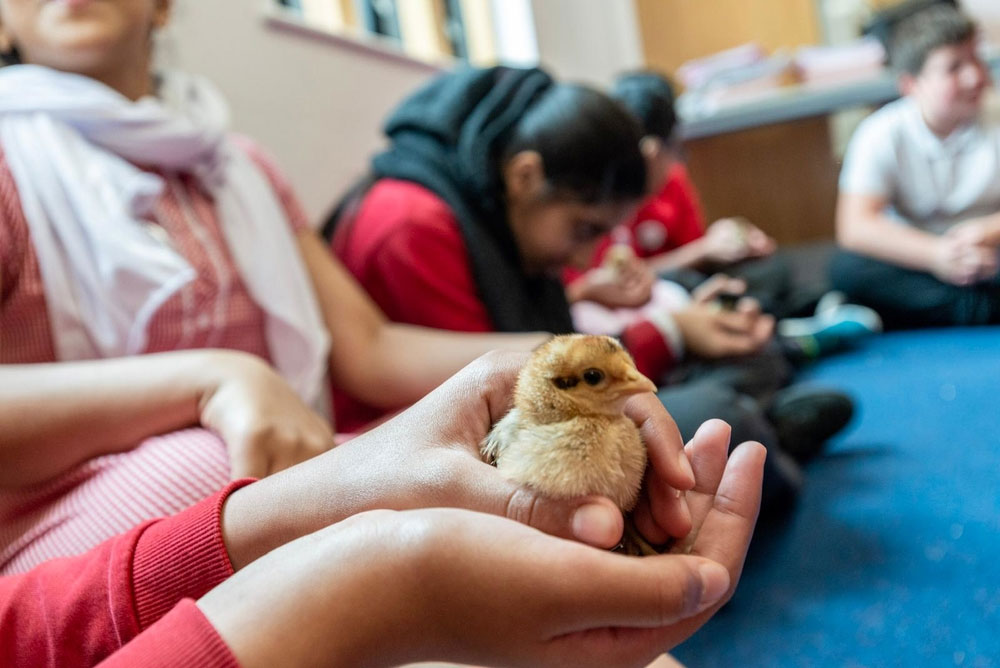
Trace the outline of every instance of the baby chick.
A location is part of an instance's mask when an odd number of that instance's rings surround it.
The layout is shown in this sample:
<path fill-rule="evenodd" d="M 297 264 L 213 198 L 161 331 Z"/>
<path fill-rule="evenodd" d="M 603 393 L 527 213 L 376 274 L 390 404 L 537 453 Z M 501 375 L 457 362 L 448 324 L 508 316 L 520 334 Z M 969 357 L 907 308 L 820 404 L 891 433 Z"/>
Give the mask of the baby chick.
<path fill-rule="evenodd" d="M 615 272 L 616 275 L 620 275 L 635 257 L 635 253 L 632 248 L 627 244 L 616 243 L 609 248 L 606 253 L 601 266 Z"/>
<path fill-rule="evenodd" d="M 625 513 L 636 505 L 647 461 L 646 450 L 636 426 L 623 412 L 625 402 L 632 395 L 656 390 L 655 385 L 637 370 L 631 357 L 616 339 L 604 336 L 567 335 L 555 337 L 538 348 L 520 373 L 515 387 L 514 406 L 493 428 L 482 443 L 482 452 L 505 477 L 552 497 L 564 498 L 593 494 L 608 496 Z"/>

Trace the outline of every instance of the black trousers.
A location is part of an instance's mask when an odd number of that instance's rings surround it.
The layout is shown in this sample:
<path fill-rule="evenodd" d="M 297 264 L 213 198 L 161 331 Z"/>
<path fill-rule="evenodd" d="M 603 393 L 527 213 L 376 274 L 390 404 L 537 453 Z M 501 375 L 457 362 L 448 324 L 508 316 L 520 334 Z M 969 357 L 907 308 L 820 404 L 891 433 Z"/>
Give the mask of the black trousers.
<path fill-rule="evenodd" d="M 840 251 L 832 259 L 830 271 L 833 288 L 846 293 L 848 301 L 871 307 L 879 313 L 887 329 L 898 329 L 958 325 L 968 326 L 1000 323 L 1000 276 L 972 286 L 961 287 L 942 282 L 929 273 L 912 270 L 846 251 Z"/>
<path fill-rule="evenodd" d="M 688 269 L 671 270 L 660 274 L 661 278 L 678 283 L 690 291 L 715 273 L 723 273 L 735 278 L 743 278 L 747 284 L 747 295 L 756 298 L 761 304 L 763 310 L 779 319 L 810 314 L 818 299 L 826 289 L 825 285 L 819 288 L 813 285 L 796 285 L 790 252 L 780 251 L 768 257 L 748 260 L 724 266 L 708 267 L 702 270 Z"/>

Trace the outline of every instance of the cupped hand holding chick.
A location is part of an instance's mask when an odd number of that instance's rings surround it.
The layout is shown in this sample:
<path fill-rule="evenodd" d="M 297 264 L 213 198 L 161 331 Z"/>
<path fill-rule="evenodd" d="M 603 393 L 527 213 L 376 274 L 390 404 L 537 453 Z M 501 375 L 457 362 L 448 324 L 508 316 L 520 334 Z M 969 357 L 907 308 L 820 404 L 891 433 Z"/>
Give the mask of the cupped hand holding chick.
<path fill-rule="evenodd" d="M 522 370 L 515 387 L 513 408 L 495 425 L 483 443 L 483 453 L 504 477 L 553 498 L 570 498 L 596 494 L 610 498 L 623 513 L 635 509 L 647 467 L 646 446 L 635 423 L 624 413 L 627 400 L 636 395 L 654 393 L 657 387 L 637 370 L 631 357 L 618 341 L 608 336 L 570 335 L 556 337 L 539 347 Z M 682 536 L 691 525 L 687 506 L 678 503 L 677 515 L 671 519 L 672 536 Z M 652 551 L 637 533 L 626 525 L 625 550 L 632 553 Z M 677 499 L 681 501 L 680 491 L 690 487 L 685 480 L 677 489 Z M 685 460 L 680 467 L 690 470 Z"/>
<path fill-rule="evenodd" d="M 348 665 L 387 666 L 427 659 L 459 661 L 478 665 L 609 667 L 639 667 L 688 638 L 729 598 L 738 582 L 757 511 L 764 453 L 761 445 L 742 445 L 727 459 L 728 426 L 718 421 L 705 424 L 686 448 L 698 482 L 689 494 L 695 528 L 690 554 L 631 559 L 549 536 L 504 518 L 454 509 L 364 513 L 287 545 L 257 560 L 197 603 L 246 667 L 329 663 L 331 656 Z M 230 497 L 230 501 L 253 489 L 253 484 Z"/>
<path fill-rule="evenodd" d="M 510 406 L 515 379 L 527 356 L 494 354 L 475 362 L 394 420 L 329 452 L 234 492 L 223 508 L 222 532 L 233 566 L 244 570 L 198 603 L 200 608 L 248 667 L 361 656 L 374 666 L 431 658 L 506 665 L 640 666 L 690 636 L 728 599 L 738 582 L 759 506 L 764 450 L 759 444 L 742 444 L 727 459 L 729 428 L 719 420 L 704 424 L 685 448 L 673 422 L 654 394 L 642 392 L 624 400 L 624 414 L 634 423 L 647 447 L 649 466 L 633 514 L 637 528 L 653 543 L 687 533 L 683 549 L 701 560 L 672 554 L 633 560 L 558 538 L 577 537 L 575 515 L 593 506 L 607 511 L 612 501 L 594 496 L 557 500 L 509 480 L 480 459 L 479 443 Z M 424 508 L 430 506 L 476 509 L 496 517 L 459 510 L 419 510 L 403 513 L 368 513 L 342 523 L 346 516 L 373 508 Z M 724 567 L 729 576 L 702 570 L 704 558 Z M 330 528 L 271 553 L 274 548 L 331 524 Z M 504 516 L 544 530 L 552 537 L 506 520 Z M 687 526 L 677 526 L 681 507 Z M 677 489 L 688 490 L 681 501 Z"/>
<path fill-rule="evenodd" d="M 232 536 L 234 561 L 251 560 L 289 540 L 289 536 L 308 533 L 362 511 L 377 509 L 401 510 L 430 507 L 464 508 L 511 518 L 549 534 L 610 549 L 620 542 L 624 525 L 621 512 L 610 499 L 596 494 L 560 500 L 508 479 L 483 460 L 479 446 L 491 428 L 509 409 L 517 375 L 530 356 L 525 353 L 491 353 L 476 360 L 412 407 L 376 429 L 348 441 L 311 461 L 310 467 L 299 466 L 261 480 L 229 504 L 246 506 L 246 516 L 253 517 L 255 508 L 267 503 L 286 515 L 270 537 L 261 538 L 258 531 L 236 524 L 225 528 Z M 676 536 L 685 535 L 691 527 L 686 501 L 671 492 L 677 489 L 690 489 L 695 483 L 676 424 L 653 394 L 634 395 L 625 403 L 625 414 L 640 430 L 651 463 L 646 476 L 649 489 L 670 489 L 671 493 L 648 500 L 641 494 L 639 504 L 650 503 L 655 509 L 655 529 Z M 256 534 L 252 544 L 242 545 L 240 535 Z"/>

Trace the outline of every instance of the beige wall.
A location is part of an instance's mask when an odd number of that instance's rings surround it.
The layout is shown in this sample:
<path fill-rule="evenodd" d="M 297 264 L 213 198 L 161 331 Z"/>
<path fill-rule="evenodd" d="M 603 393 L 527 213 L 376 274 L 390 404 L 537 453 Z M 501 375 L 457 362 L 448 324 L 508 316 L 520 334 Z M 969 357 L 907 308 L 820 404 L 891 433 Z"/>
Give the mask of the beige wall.
<path fill-rule="evenodd" d="M 387 111 L 432 73 L 431 68 L 340 43 L 269 26 L 264 19 L 265 0 L 175 0 L 175 16 L 161 43 L 161 58 L 169 65 L 206 75 L 221 87 L 232 107 L 234 128 L 259 140 L 277 159 L 296 188 L 314 222 L 320 219 L 340 192 L 364 171 L 372 151 L 380 145 L 379 126 Z"/>
<path fill-rule="evenodd" d="M 984 34 L 989 41 L 995 45 L 1000 46 L 1000 3 L 996 0 L 962 0 L 961 4 L 964 9 L 978 20 L 982 26 Z"/>
<path fill-rule="evenodd" d="M 315 222 L 323 216 L 340 193 L 363 172 L 373 151 L 381 145 L 380 125 L 387 112 L 406 94 L 435 73 L 431 67 L 327 37 L 270 25 L 265 18 L 268 0 L 175 0 L 175 15 L 162 40 L 160 55 L 165 64 L 209 76 L 222 90 L 232 106 L 234 128 L 260 141 L 279 160 Z M 600 85 L 609 83 L 616 72 L 641 65 L 641 48 L 632 0 L 533 0 L 532 9 L 541 60 L 558 76 Z"/>
<path fill-rule="evenodd" d="M 615 75 L 625 70 L 640 68 L 644 61 L 634 0 L 533 0 L 532 9 L 537 35 L 540 60 L 556 75 L 564 79 L 602 86 L 610 84 Z"/>
<path fill-rule="evenodd" d="M 755 42 L 770 52 L 783 47 L 789 48 L 819 43 L 821 38 L 819 17 L 815 0 L 635 0 L 646 61 L 652 66 L 671 74 L 684 62 L 749 42 Z"/>

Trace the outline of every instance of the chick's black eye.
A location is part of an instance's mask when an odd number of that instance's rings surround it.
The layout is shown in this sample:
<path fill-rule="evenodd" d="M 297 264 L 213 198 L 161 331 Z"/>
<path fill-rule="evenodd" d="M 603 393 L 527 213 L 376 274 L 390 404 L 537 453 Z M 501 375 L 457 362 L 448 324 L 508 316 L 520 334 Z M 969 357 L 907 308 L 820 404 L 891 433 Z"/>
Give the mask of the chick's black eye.
<path fill-rule="evenodd" d="M 583 380 L 589 385 L 594 386 L 600 383 L 605 377 L 604 373 L 600 370 L 595 368 L 591 368 L 583 371 Z"/>
<path fill-rule="evenodd" d="M 558 389 L 565 390 L 574 387 L 579 383 L 579 379 L 574 376 L 567 377 L 560 377 L 554 378 L 552 382 Z"/>

